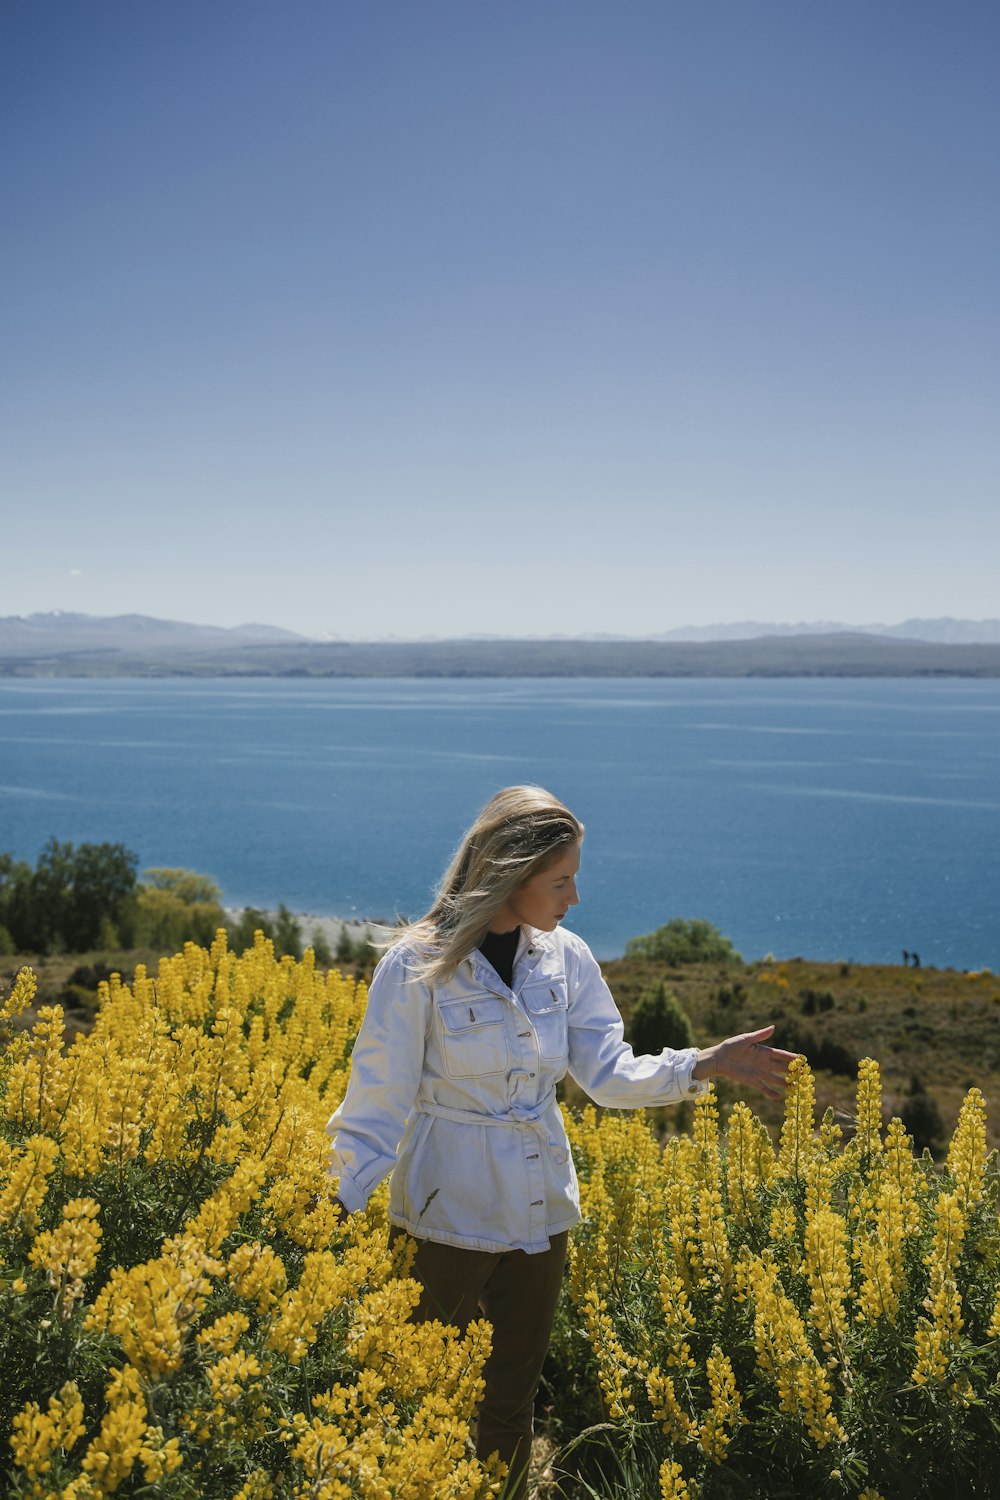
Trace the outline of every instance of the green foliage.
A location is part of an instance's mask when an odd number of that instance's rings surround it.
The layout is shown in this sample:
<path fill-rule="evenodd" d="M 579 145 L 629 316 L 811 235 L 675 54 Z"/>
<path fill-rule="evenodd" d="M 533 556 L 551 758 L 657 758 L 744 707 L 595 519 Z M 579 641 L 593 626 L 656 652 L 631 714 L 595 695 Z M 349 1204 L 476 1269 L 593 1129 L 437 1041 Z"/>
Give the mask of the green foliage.
<path fill-rule="evenodd" d="M 63 843 L 54 838 L 45 846 L 34 867 L 7 854 L 0 855 L 0 923 L 6 928 L 16 951 L 44 954 L 61 951 L 82 952 L 100 945 L 103 924 L 111 924 L 124 943 L 131 942 L 133 935 L 137 856 L 119 843 L 81 844 Z"/>
<path fill-rule="evenodd" d="M 673 991 L 669 990 L 662 979 L 655 986 L 643 993 L 632 1010 L 628 1029 L 629 1039 L 636 1054 L 657 1053 L 665 1047 L 677 1050 L 694 1046 L 694 1036 L 690 1020 Z"/>
<path fill-rule="evenodd" d="M 933 1156 L 939 1156 L 946 1133 L 945 1123 L 936 1100 L 927 1090 L 921 1078 L 915 1074 L 911 1077 L 909 1091 L 900 1111 L 900 1117 L 906 1129 L 913 1139 L 915 1151 L 929 1150 Z"/>
<path fill-rule="evenodd" d="M 380 953 L 373 943 L 370 929 L 366 926 L 361 936 L 354 940 L 346 923 L 341 929 L 334 951 L 334 962 L 345 972 L 349 969 L 357 975 L 370 974 L 379 960 Z"/>
<path fill-rule="evenodd" d="M 858 1071 L 858 1059 L 847 1046 L 833 1038 L 817 1035 L 813 1028 L 792 1017 L 782 1017 L 776 1023 L 770 1044 L 777 1048 L 804 1054 L 811 1068 L 855 1079 Z"/>
<path fill-rule="evenodd" d="M 741 963 L 742 959 L 728 938 L 724 937 L 714 925 L 703 919 L 675 918 L 653 932 L 630 939 L 625 948 L 625 958 L 652 960 L 674 966 L 707 962 L 726 962 Z"/>
<path fill-rule="evenodd" d="M 211 878 L 189 870 L 159 867 L 145 870 L 145 883 L 139 887 L 136 900 L 135 935 L 138 946 L 167 950 L 178 950 L 189 940 L 205 947 L 210 945 L 216 931 L 226 924 L 219 889 Z"/>
<path fill-rule="evenodd" d="M 326 969 L 332 967 L 334 961 L 333 954 L 328 940 L 322 929 L 315 928 L 311 937 L 309 945 L 313 950 L 316 963 L 318 967 Z"/>
<path fill-rule="evenodd" d="M 303 956 L 303 942 L 301 925 L 282 902 L 275 917 L 249 906 L 244 909 L 239 920 L 230 929 L 230 942 L 235 952 L 242 952 L 253 946 L 255 932 L 259 931 L 273 943 L 276 957 L 290 956 L 298 960 Z"/>

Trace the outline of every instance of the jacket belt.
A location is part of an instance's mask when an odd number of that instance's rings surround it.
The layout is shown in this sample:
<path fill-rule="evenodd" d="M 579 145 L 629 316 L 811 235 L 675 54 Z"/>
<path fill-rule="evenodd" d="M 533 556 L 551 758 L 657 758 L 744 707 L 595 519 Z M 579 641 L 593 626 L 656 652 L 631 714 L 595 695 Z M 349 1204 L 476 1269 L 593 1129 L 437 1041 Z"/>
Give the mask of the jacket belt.
<path fill-rule="evenodd" d="M 565 1163 L 569 1156 L 569 1151 L 563 1143 L 553 1140 L 544 1118 L 557 1100 L 553 1088 L 542 1102 L 530 1110 L 516 1115 L 497 1116 L 478 1111 L 445 1106 L 417 1098 L 414 1107 L 417 1113 L 461 1123 L 496 1128 L 503 1128 L 534 1132 L 559 1164 Z"/>

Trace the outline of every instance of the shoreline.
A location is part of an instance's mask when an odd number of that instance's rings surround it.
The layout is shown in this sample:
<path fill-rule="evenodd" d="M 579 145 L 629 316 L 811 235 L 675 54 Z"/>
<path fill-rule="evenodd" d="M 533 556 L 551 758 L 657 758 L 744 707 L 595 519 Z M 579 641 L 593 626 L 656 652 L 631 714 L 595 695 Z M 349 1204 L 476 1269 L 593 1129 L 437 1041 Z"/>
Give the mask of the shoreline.
<path fill-rule="evenodd" d="M 361 941 L 367 933 L 374 940 L 378 940 L 379 934 L 391 932 L 395 925 L 376 918 L 349 918 L 291 911 L 289 915 L 300 925 L 304 946 L 310 946 L 315 936 L 320 933 L 333 950 L 345 931 L 353 942 Z M 235 925 L 241 920 L 244 911 L 254 909 L 271 922 L 278 921 L 278 911 L 258 907 L 236 907 L 224 905 L 222 909 L 227 920 Z"/>

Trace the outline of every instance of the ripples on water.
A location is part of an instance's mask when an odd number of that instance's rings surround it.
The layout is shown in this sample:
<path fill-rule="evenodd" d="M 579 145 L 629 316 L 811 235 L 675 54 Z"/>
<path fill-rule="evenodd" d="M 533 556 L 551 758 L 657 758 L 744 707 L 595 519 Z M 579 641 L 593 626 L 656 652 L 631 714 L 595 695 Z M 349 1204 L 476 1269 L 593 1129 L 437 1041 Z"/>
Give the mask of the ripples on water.
<path fill-rule="evenodd" d="M 188 865 L 216 876 L 228 902 L 372 917 L 425 910 L 452 847 L 483 801 L 501 785 L 529 779 L 547 785 L 573 807 L 588 826 L 582 875 L 584 902 L 570 920 L 602 957 L 620 952 L 627 938 L 677 915 L 709 917 L 749 956 L 802 954 L 818 958 L 898 961 L 902 949 L 917 950 L 926 964 L 1000 968 L 997 838 L 1000 827 L 1000 683 L 902 680 L 585 680 L 268 681 L 17 681 L 0 684 L 0 846 L 32 860 L 48 838 L 124 841 L 149 865 Z"/>

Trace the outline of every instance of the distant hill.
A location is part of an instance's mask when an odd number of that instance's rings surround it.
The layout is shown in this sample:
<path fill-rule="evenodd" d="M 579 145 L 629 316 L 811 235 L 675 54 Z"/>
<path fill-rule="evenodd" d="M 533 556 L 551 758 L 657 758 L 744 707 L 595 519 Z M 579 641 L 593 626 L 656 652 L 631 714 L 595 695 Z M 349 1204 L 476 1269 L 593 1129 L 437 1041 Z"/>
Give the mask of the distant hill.
<path fill-rule="evenodd" d="M 832 622 L 786 624 L 755 622 L 740 622 L 699 627 L 682 627 L 654 635 L 653 639 L 664 641 L 714 641 L 755 639 L 767 636 L 800 636 L 845 633 L 881 636 L 950 644 L 1000 644 L 1000 619 L 961 620 L 945 617 L 934 619 L 911 619 L 895 625 L 875 624 L 853 626 Z"/>
<path fill-rule="evenodd" d="M 0 677 L 237 676 L 364 677 L 544 677 L 951 676 L 1000 677 L 1000 643 L 950 643 L 831 628 L 823 633 L 790 633 L 782 626 L 768 634 L 716 640 L 638 639 L 476 639 L 401 641 L 314 641 L 274 627 L 247 624 L 233 629 L 185 624 L 132 615 L 101 619 L 82 615 L 54 614 L 0 619 Z"/>
<path fill-rule="evenodd" d="M 109 651 L 134 653 L 215 649 L 223 650 L 254 645 L 270 645 L 307 640 L 304 636 L 270 625 L 248 624 L 230 628 L 197 625 L 133 614 L 105 617 L 57 611 L 0 618 L 0 658 L 32 657 L 77 652 Z"/>

